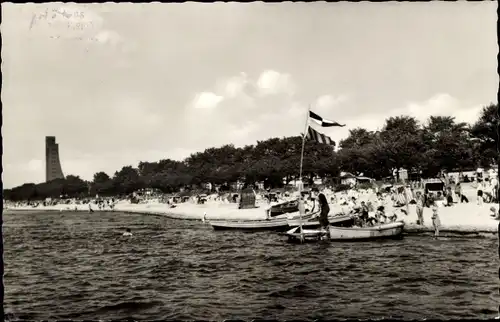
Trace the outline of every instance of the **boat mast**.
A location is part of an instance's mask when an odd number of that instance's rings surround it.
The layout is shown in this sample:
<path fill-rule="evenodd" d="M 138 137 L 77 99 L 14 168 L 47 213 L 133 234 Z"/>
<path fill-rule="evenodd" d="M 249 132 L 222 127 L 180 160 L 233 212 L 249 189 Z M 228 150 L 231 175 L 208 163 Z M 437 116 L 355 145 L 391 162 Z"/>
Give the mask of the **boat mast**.
<path fill-rule="evenodd" d="M 311 107 L 309 104 L 308 109 L 306 115 L 305 127 L 302 138 L 302 142 L 301 155 L 300 161 L 299 180 L 300 180 L 299 187 L 299 221 L 300 223 L 299 227 L 301 234 L 301 241 L 303 241 L 303 232 L 302 219 L 302 215 L 305 210 L 304 201 L 302 195 L 303 182 L 302 180 L 303 160 L 304 154 L 305 142 L 307 135 L 309 124 L 309 116 Z"/>
<path fill-rule="evenodd" d="M 302 176 L 303 164 L 303 160 L 305 144 L 305 140 L 307 136 L 310 110 L 311 108 L 309 104 L 309 106 L 306 115 L 305 127 L 304 132 L 302 138 L 302 144 L 301 155 L 300 164 L 299 179 L 302 183 Z M 299 184 L 299 190 L 301 190 L 301 186 Z"/>

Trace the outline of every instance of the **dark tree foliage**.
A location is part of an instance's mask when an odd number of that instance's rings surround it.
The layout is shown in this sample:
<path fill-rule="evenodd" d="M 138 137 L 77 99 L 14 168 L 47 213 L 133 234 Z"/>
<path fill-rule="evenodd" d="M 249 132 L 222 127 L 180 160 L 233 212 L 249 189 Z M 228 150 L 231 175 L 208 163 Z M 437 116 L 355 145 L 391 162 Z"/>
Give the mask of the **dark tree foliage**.
<path fill-rule="evenodd" d="M 499 108 L 498 104 L 490 104 L 490 106 L 484 107 L 480 116 L 476 123 L 472 126 L 471 135 L 474 143 L 476 147 L 475 152 L 477 153 L 476 157 L 479 158 L 479 162 L 483 165 L 488 165 L 492 163 L 498 163 L 499 159 L 499 155 L 498 151 L 500 150 L 499 143 L 500 124 L 499 113 Z"/>
<path fill-rule="evenodd" d="M 337 152 L 330 146 L 306 141 L 303 167 L 303 179 L 311 182 L 316 175 L 330 182 L 336 182 L 341 170 L 378 179 L 390 177 L 394 170 L 402 168 L 421 172 L 424 177 L 436 176 L 442 169 L 449 171 L 469 170 L 479 166 L 488 166 L 498 161 L 499 128 L 498 103 L 484 107 L 478 120 L 471 126 L 465 123 L 458 123 L 451 116 L 431 116 L 423 125 L 411 116 L 388 117 L 381 131 L 374 132 L 361 128 L 350 130 L 348 137 L 341 141 Z M 92 182 L 87 182 L 76 176 L 69 175 L 65 178 L 39 184 L 28 183 L 18 187 L 4 191 L 4 198 L 11 200 L 38 200 L 50 197 L 66 196 L 71 197 L 126 195 L 142 188 L 155 188 L 167 193 L 173 193 L 182 188 L 200 188 L 208 183 L 228 189 L 237 181 L 247 185 L 263 182 L 266 188 L 283 187 L 298 178 L 302 140 L 300 136 L 273 138 L 240 148 L 230 144 L 218 148 L 214 147 L 193 154 L 183 161 L 164 159 L 157 162 L 140 162 L 137 167 L 125 166 L 111 177 L 103 172 L 95 173 Z"/>

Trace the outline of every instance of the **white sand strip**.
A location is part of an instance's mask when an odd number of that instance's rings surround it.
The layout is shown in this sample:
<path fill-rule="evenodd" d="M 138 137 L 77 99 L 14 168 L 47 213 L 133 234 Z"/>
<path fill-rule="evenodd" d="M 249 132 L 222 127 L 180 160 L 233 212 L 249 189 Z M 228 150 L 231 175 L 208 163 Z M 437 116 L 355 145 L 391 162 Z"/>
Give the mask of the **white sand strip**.
<path fill-rule="evenodd" d="M 189 220 L 202 220 L 206 212 L 206 220 L 261 220 L 266 218 L 266 209 L 269 205 L 263 204 L 258 208 L 239 210 L 237 204 L 231 203 L 210 202 L 200 205 L 188 202 L 179 204 L 174 208 L 162 203 L 132 204 L 127 201 L 120 201 L 115 206 L 114 211 L 131 213 L 157 215 L 171 218 Z M 464 187 L 464 192 L 469 197 L 470 203 L 457 203 L 450 207 L 439 207 L 438 212 L 441 224 L 440 232 L 473 233 L 495 233 L 498 229 L 498 221 L 491 216 L 490 208 L 494 207 L 498 212 L 498 204 L 484 204 L 480 206 L 476 204 L 475 191 L 469 187 Z M 401 217 L 405 223 L 405 232 L 434 232 L 431 219 L 432 213 L 431 208 L 424 208 L 424 226 L 416 225 L 417 218 L 415 205 L 409 205 L 409 215 Z M 85 212 L 89 211 L 89 205 L 83 205 L 67 204 L 69 205 L 41 206 L 35 208 L 27 206 L 23 207 L 9 208 L 9 210 L 40 211 L 72 211 L 76 210 Z M 350 210 L 345 206 L 331 205 L 331 214 L 346 213 Z M 392 215 L 396 208 L 386 204 L 386 215 Z M 366 194 L 360 197 L 359 201 L 364 199 L 368 201 L 372 196 Z M 92 204 L 92 210 L 99 212 L 97 205 Z M 110 211 L 108 207 L 103 211 Z"/>

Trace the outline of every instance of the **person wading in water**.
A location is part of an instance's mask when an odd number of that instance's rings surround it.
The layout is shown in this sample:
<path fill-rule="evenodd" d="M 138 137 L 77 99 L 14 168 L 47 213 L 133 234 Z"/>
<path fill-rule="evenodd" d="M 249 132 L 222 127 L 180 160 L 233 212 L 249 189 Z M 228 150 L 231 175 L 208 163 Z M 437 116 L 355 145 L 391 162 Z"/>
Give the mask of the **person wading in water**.
<path fill-rule="evenodd" d="M 323 193 L 319 193 L 318 189 L 314 188 L 312 191 L 313 191 L 314 195 L 317 195 L 316 199 L 318 200 L 318 203 L 320 207 L 319 222 L 323 230 L 324 229 L 327 233 L 328 238 L 329 236 L 329 231 L 328 227 L 329 227 L 328 215 L 330 211 L 330 209 L 326 198 L 324 194 Z"/>
<path fill-rule="evenodd" d="M 417 198 L 416 202 L 416 206 L 417 218 L 418 218 L 417 223 L 419 225 L 424 225 L 423 211 L 425 202 L 424 198 L 419 190 L 416 194 Z"/>

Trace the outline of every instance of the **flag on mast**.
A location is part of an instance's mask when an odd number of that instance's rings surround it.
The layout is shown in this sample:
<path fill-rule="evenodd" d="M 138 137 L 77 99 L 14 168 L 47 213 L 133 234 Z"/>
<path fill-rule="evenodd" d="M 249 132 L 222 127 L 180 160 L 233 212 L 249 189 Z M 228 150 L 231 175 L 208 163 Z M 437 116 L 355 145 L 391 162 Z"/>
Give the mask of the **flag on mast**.
<path fill-rule="evenodd" d="M 307 139 L 315 141 L 318 143 L 331 145 L 334 146 L 336 145 L 335 141 L 334 141 L 328 136 L 317 131 L 310 126 L 309 125 L 308 130 L 306 137 Z"/>
<path fill-rule="evenodd" d="M 310 118 L 323 127 L 331 127 L 335 126 L 340 127 L 344 127 L 345 125 L 346 124 L 341 124 L 337 122 L 329 120 L 323 118 L 317 114 L 311 111 L 309 111 L 309 118 Z"/>

